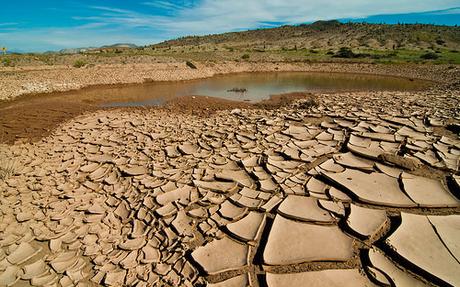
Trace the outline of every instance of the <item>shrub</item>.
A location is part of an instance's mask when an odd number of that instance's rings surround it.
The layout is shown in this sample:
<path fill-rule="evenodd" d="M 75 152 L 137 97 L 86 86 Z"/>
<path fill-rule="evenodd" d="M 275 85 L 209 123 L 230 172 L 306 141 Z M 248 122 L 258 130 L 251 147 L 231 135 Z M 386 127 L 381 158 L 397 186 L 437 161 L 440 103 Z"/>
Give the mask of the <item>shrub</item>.
<path fill-rule="evenodd" d="M 441 39 L 437 39 L 436 42 L 438 45 L 444 45 L 446 42 L 445 41 Z"/>
<path fill-rule="evenodd" d="M 337 53 L 335 53 L 333 57 L 338 58 L 356 58 L 359 56 L 353 52 L 350 48 L 346 47 L 342 47 Z"/>
<path fill-rule="evenodd" d="M 82 60 L 78 60 L 74 62 L 73 67 L 77 68 L 81 68 L 87 65 L 88 64 L 84 61 Z"/>
<path fill-rule="evenodd" d="M 241 58 L 245 60 L 246 60 L 250 58 L 250 55 L 248 54 L 244 54 Z"/>
<path fill-rule="evenodd" d="M 1 157 L 0 155 L 0 180 L 6 180 L 6 179 L 14 174 L 16 170 L 16 162 L 10 158 L 2 155 Z"/>
<path fill-rule="evenodd" d="M 186 61 L 186 65 L 190 68 L 193 69 L 197 69 L 196 65 L 195 65 L 191 62 L 190 61 Z"/>
<path fill-rule="evenodd" d="M 426 53 L 420 56 L 420 58 L 427 60 L 434 60 L 439 58 L 440 56 L 435 53 L 431 52 L 427 52 L 429 53 Z"/>
<path fill-rule="evenodd" d="M 13 67 L 15 66 L 12 60 L 8 58 L 4 58 L 3 60 L 2 58 L 2 62 L 3 66 L 8 67 Z"/>
<path fill-rule="evenodd" d="M 301 109 L 307 109 L 314 108 L 319 106 L 319 102 L 314 98 L 311 98 L 307 99 L 298 103 L 298 108 Z"/>

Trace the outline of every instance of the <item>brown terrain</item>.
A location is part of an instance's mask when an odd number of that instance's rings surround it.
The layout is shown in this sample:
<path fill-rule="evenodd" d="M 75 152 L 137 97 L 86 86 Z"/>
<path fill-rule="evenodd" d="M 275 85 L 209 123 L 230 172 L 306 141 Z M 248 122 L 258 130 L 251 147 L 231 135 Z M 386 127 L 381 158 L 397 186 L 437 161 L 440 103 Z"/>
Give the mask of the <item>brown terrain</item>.
<path fill-rule="evenodd" d="M 55 56 L 64 63 L 49 65 L 29 62 L 27 55 L 14 67 L 0 67 L 0 235 L 0 286 L 270 286 L 460 286 L 460 138 L 460 66 L 452 63 L 406 63 L 265 61 L 195 60 L 191 64 L 180 57 L 150 56 L 133 55 L 127 64 L 113 62 L 75 67 L 64 61 L 93 55 L 80 54 Z M 419 89 L 408 91 L 348 91 L 280 94 L 258 103 L 241 102 L 196 95 L 169 98 L 159 107 L 105 107 L 101 105 L 114 98 L 129 102 L 139 100 L 137 93 L 123 94 L 126 85 L 142 89 L 168 81 L 183 81 L 233 73 L 302 71 L 373 74 L 407 78 L 428 83 Z M 203 42 L 229 46 L 234 33 L 200 38 L 185 38 L 155 46 L 199 46 Z M 453 50 L 458 44 L 454 28 L 444 28 L 443 44 Z M 279 35 L 276 41 L 291 41 L 289 26 L 263 33 Z M 319 23 L 337 29 L 347 37 L 360 36 L 360 29 L 351 36 L 347 26 Z M 243 32 L 238 39 L 259 39 L 251 32 Z M 318 24 L 297 29 L 319 29 Z"/>

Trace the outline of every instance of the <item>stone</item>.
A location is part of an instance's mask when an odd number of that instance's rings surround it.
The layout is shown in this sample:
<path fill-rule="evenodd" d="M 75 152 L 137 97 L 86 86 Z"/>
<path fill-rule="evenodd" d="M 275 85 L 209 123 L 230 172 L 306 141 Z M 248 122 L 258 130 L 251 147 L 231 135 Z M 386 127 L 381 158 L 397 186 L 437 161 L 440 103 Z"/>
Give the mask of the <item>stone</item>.
<path fill-rule="evenodd" d="M 276 212 L 288 218 L 296 220 L 324 223 L 331 224 L 335 223 L 335 221 L 329 213 L 318 206 L 318 200 L 314 198 L 310 197 L 292 195 L 288 195 L 283 201 Z"/>
<path fill-rule="evenodd" d="M 266 215 L 262 213 L 251 211 L 248 215 L 236 222 L 227 225 L 226 227 L 229 232 L 238 239 L 251 242 L 255 241 L 260 235 L 265 225 Z"/>
<path fill-rule="evenodd" d="M 282 265 L 293 264 L 316 261 L 345 261 L 351 258 L 353 253 L 352 246 L 353 240 L 342 232 L 337 226 L 333 226 L 327 225 L 325 226 L 293 221 L 285 218 L 277 214 L 273 223 L 263 255 L 264 262 L 269 265 Z"/>
<path fill-rule="evenodd" d="M 248 264 L 247 260 L 248 256 L 248 246 L 237 242 L 227 237 L 220 239 L 216 239 L 192 252 L 192 257 L 204 270 L 207 274 L 214 274 L 242 268 Z"/>

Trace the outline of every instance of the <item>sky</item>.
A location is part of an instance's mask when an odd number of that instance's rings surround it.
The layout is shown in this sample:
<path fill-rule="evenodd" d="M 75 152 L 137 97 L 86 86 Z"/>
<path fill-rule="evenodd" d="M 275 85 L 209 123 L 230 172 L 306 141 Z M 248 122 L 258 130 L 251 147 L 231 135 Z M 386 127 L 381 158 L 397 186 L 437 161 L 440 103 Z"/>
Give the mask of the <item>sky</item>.
<path fill-rule="evenodd" d="M 65 48 L 94 47 L 119 43 L 131 43 L 139 45 L 151 44 L 187 35 L 202 35 L 259 28 L 266 28 L 289 24 L 308 23 L 319 20 L 340 19 L 345 22 L 350 21 L 377 23 L 421 23 L 447 25 L 460 25 L 460 0 L 302 0 L 125 0 L 16 0 L 0 2 L 0 47 L 5 46 L 11 51 L 26 52 L 40 52 Z"/>

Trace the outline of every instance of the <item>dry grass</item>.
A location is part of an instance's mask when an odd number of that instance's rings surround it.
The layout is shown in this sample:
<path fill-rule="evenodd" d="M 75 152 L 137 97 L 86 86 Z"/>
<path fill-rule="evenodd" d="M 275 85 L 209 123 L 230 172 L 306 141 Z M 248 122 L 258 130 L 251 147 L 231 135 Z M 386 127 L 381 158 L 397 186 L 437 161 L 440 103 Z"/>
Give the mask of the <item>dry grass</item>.
<path fill-rule="evenodd" d="M 15 174 L 16 168 L 16 164 L 15 160 L 5 154 L 6 153 L 1 152 L 1 150 L 4 147 L 0 147 L 0 180 L 5 180 L 11 176 Z"/>
<path fill-rule="evenodd" d="M 9 177 L 15 174 L 17 165 L 16 166 L 16 162 L 8 151 L 8 146 L 3 144 L 0 144 L 0 180 L 3 181 L 7 179 Z M 0 142 L 3 142 L 3 136 L 0 137 Z"/>

